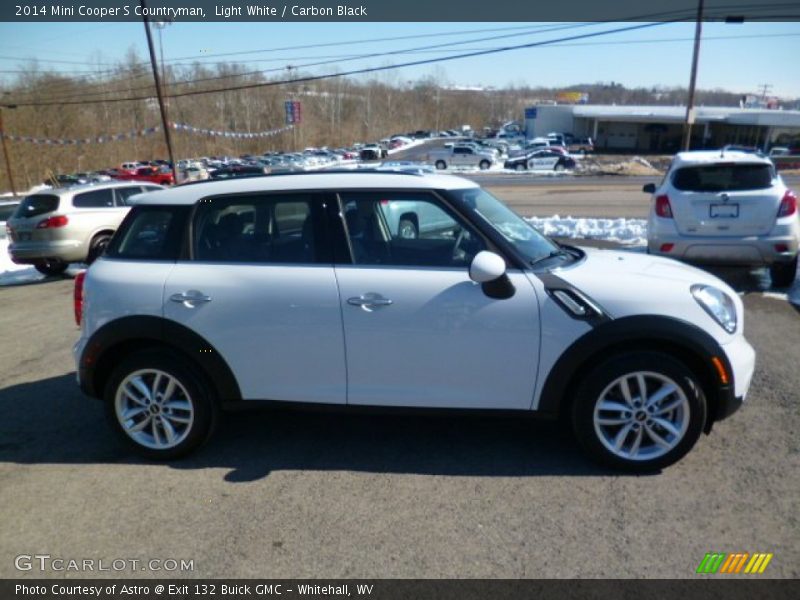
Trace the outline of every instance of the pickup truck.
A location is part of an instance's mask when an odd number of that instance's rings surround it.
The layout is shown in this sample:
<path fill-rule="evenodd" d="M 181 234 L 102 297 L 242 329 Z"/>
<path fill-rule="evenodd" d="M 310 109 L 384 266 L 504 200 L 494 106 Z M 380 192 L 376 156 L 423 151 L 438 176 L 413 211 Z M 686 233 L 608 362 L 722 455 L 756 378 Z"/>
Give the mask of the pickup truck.
<path fill-rule="evenodd" d="M 428 155 L 428 161 L 433 163 L 437 169 L 442 170 L 452 167 L 472 167 L 476 166 L 483 170 L 489 169 L 496 160 L 496 153 L 489 151 L 482 151 L 470 146 L 465 146 L 455 145 L 452 147 L 447 147 L 437 150 L 431 151 Z"/>

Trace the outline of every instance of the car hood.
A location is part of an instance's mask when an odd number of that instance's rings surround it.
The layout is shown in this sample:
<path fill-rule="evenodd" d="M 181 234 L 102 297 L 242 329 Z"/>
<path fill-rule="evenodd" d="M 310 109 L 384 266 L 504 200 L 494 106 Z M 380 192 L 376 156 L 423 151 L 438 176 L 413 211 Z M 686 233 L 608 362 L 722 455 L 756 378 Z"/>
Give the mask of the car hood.
<path fill-rule="evenodd" d="M 692 285 L 701 284 L 715 287 L 723 291 L 732 298 L 737 310 L 738 321 L 737 334 L 742 331 L 743 319 L 743 304 L 737 293 L 724 282 L 710 273 L 675 260 L 635 252 L 580 248 L 586 254 L 585 259 L 573 265 L 553 270 L 553 274 L 566 281 L 598 303 L 613 318 L 648 314 L 666 316 L 690 322 L 705 330 L 721 343 L 728 343 L 736 334 L 730 335 L 695 301 L 690 291 Z"/>

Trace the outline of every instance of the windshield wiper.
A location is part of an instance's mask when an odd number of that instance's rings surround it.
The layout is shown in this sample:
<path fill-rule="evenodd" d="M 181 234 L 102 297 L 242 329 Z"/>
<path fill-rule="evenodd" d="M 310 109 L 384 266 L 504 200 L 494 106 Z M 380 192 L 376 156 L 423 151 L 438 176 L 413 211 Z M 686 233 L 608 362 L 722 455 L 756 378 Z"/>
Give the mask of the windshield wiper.
<path fill-rule="evenodd" d="M 547 260 L 554 258 L 561 257 L 570 258 L 574 258 L 573 254 L 564 249 L 560 249 L 551 251 L 548 255 L 543 256 L 537 259 L 530 261 L 530 265 L 533 266 Z"/>

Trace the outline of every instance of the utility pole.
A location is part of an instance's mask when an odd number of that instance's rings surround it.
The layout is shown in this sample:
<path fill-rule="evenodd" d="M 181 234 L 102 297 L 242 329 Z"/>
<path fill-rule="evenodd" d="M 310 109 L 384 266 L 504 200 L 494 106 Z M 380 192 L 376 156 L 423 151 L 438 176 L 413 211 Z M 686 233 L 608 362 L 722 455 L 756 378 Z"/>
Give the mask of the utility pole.
<path fill-rule="evenodd" d="M 8 176 L 13 197 L 17 196 L 11 168 L 9 154 L 7 148 L 6 139 L 3 122 L 3 118 L 2 107 L 0 107 L 0 140 L 2 140 L 2 145 L 5 162 Z M 15 106 L 5 106 L 8 108 L 15 108 Z"/>
<path fill-rule="evenodd" d="M 151 64 L 156 87 L 164 135 L 174 180 L 177 184 L 178 179 L 171 140 L 171 136 L 164 103 L 163 92 L 156 61 L 154 47 L 148 19 L 146 15 L 146 9 L 145 0 L 140 0 L 140 5 L 142 9 L 144 26 L 146 33 Z"/>
<path fill-rule="evenodd" d="M 689 87 L 684 128 L 684 137 L 682 146 L 683 150 L 690 150 L 691 131 L 694 120 L 694 101 L 697 71 L 698 62 L 702 29 L 702 21 L 704 0 L 698 0 L 698 9 L 696 23 L 694 47 Z"/>
<path fill-rule="evenodd" d="M 767 95 L 772 87 L 772 85 L 771 84 L 763 83 L 765 84 L 760 84 L 759 88 L 760 87 L 762 91 L 762 99 L 766 101 Z"/>

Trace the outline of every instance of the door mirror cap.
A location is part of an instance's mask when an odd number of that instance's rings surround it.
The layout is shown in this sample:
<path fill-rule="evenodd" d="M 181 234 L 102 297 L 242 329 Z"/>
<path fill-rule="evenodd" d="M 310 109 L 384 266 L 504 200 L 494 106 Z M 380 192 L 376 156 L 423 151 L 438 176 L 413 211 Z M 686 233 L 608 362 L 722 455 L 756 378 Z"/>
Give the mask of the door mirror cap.
<path fill-rule="evenodd" d="M 469 273 L 470 279 L 478 283 L 487 283 L 498 279 L 504 275 L 506 271 L 506 264 L 504 259 L 495 253 L 488 251 L 480 251 L 474 258 L 470 266 Z"/>
<path fill-rule="evenodd" d="M 642 191 L 646 193 L 653 194 L 656 192 L 656 187 L 654 183 L 648 183 L 643 186 Z"/>

